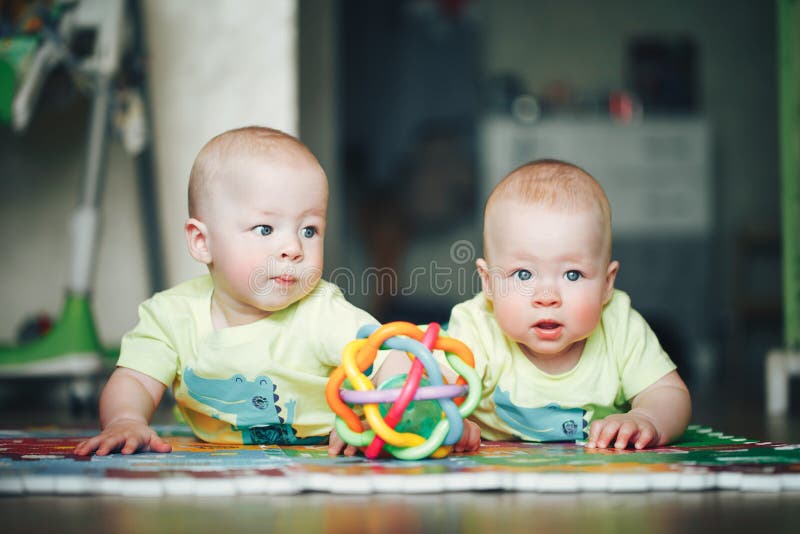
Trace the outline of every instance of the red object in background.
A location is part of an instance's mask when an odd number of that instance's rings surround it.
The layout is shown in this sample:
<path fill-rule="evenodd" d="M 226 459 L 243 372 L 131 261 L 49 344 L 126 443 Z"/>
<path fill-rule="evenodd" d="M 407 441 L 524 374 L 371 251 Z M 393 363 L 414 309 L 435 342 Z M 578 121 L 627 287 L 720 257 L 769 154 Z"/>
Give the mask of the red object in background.
<path fill-rule="evenodd" d="M 44 336 L 53 328 L 53 319 L 47 313 L 41 313 L 26 320 L 25 320 L 17 332 L 17 342 L 29 342 Z"/>
<path fill-rule="evenodd" d="M 633 120 L 636 110 L 636 103 L 633 98 L 628 92 L 616 91 L 611 93 L 609 100 L 609 112 L 611 116 L 623 122 L 629 122 Z"/>
<path fill-rule="evenodd" d="M 470 2 L 470 0 L 438 0 L 440 11 L 446 16 L 450 18 L 459 18 Z"/>

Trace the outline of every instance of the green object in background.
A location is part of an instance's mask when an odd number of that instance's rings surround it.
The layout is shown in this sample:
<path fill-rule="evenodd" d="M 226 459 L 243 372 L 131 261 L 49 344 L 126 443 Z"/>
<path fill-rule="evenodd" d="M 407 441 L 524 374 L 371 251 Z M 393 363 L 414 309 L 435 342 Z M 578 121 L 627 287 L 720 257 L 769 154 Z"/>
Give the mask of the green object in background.
<path fill-rule="evenodd" d="M 93 353 L 99 355 L 104 355 L 105 351 L 100 345 L 96 332 L 90 304 L 87 296 L 73 295 L 68 295 L 61 315 L 50 331 L 44 336 L 31 342 L 16 346 L 8 346 L 0 347 L 0 371 L 3 365 L 29 364 L 67 354 Z"/>
<path fill-rule="evenodd" d="M 0 39 L 0 121 L 8 124 L 11 120 L 13 100 L 19 83 L 39 43 L 39 36 L 22 36 Z"/>
<path fill-rule="evenodd" d="M 778 0 L 777 5 L 779 93 L 779 119 L 782 225 L 782 245 L 785 343 L 788 349 L 800 350 L 800 95 L 800 31 L 800 0 Z"/>

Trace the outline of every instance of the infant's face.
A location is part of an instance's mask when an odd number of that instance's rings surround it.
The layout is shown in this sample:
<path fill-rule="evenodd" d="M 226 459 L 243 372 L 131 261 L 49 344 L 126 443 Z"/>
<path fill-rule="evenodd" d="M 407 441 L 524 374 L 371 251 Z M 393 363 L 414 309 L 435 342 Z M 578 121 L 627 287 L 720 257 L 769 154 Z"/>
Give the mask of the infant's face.
<path fill-rule="evenodd" d="M 547 207 L 526 205 L 520 202 L 503 200 L 492 210 L 486 233 L 487 258 L 482 279 L 487 297 L 492 301 L 497 321 L 507 336 L 516 341 L 524 352 L 534 361 L 547 361 L 563 356 L 579 356 L 583 343 L 598 324 L 604 303 L 610 297 L 615 272 L 610 274 L 603 232 L 598 216 L 590 210 L 567 212 Z"/>
<path fill-rule="evenodd" d="M 327 180 L 317 163 L 306 158 L 288 157 L 273 159 L 245 157 L 209 188 L 210 199 L 208 214 L 205 219 L 212 258 L 210 269 L 215 285 L 215 301 L 225 307 L 228 315 L 241 315 L 240 325 L 286 307 L 310 293 L 321 277 L 323 264 L 323 240 L 326 220 Z"/>

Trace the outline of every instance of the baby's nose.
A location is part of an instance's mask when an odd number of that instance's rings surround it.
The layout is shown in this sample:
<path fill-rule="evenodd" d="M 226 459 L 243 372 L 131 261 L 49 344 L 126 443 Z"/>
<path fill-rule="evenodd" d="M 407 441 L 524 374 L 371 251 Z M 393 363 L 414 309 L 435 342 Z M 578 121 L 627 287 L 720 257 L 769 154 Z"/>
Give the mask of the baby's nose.
<path fill-rule="evenodd" d="M 533 303 L 537 306 L 541 306 L 545 307 L 554 306 L 560 303 L 560 297 L 556 289 L 548 285 L 544 287 L 538 288 L 534 296 Z"/>
<path fill-rule="evenodd" d="M 292 261 L 299 261 L 303 256 L 303 250 L 299 238 L 291 238 L 286 240 L 282 248 L 281 254 L 281 258 Z"/>

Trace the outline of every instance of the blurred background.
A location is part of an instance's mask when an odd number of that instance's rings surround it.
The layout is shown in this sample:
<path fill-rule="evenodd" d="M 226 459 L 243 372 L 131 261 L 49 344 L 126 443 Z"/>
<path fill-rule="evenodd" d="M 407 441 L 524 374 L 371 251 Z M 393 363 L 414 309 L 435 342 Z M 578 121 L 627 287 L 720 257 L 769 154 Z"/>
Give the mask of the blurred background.
<path fill-rule="evenodd" d="M 379 320 L 446 321 L 451 307 L 480 290 L 473 261 L 481 255 L 481 209 L 492 186 L 520 163 L 545 156 L 566 159 L 583 166 L 605 186 L 613 208 L 614 256 L 622 262 L 618 282 L 656 331 L 698 399 L 717 410 L 708 417 L 736 418 L 739 404 L 762 414 L 764 359 L 768 350 L 783 344 L 776 3 L 745 0 L 609 0 L 604 2 L 531 0 L 306 0 L 238 1 L 142 0 L 122 2 L 119 63 L 111 77 L 110 106 L 96 205 L 100 220 L 88 287 L 98 341 L 110 351 L 137 320 L 137 305 L 153 293 L 205 271 L 188 256 L 183 235 L 188 175 L 195 154 L 209 138 L 227 129 L 250 124 L 269 125 L 298 135 L 319 158 L 331 182 L 330 217 L 326 242 L 326 276 Z M 60 316 L 77 249 L 70 222 L 85 190 L 97 83 L 81 83 L 75 63 L 94 52 L 77 30 L 59 44 L 72 52 L 44 77 L 27 125 L 15 128 L 12 112 L 0 128 L 0 277 L 3 281 L 0 340 L 11 345 L 43 335 Z M 19 30 L 21 20 L 62 3 L 64 17 L 83 2 L 2 2 L 3 31 Z M 19 61 L 9 76 L 17 90 L 30 67 Z M 64 32 L 54 19 L 32 34 Z"/>

